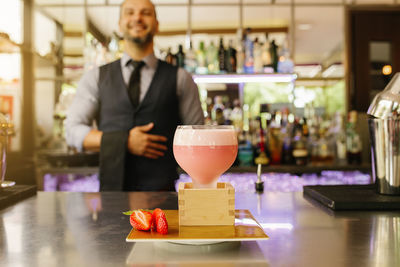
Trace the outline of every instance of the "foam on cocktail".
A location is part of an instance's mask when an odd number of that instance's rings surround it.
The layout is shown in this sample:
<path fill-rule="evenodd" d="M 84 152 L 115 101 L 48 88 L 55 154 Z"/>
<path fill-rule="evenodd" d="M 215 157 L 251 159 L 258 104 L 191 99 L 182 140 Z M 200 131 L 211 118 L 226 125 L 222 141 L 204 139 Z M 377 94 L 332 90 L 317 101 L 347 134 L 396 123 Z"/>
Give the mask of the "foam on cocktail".
<path fill-rule="evenodd" d="M 180 145 L 201 146 L 214 144 L 212 145 L 237 145 L 237 139 L 235 131 L 227 129 L 217 129 L 219 130 L 211 129 L 181 129 L 175 133 L 174 141 L 174 145 Z"/>
<path fill-rule="evenodd" d="M 205 187 L 215 187 L 218 177 L 232 165 L 236 157 L 238 148 L 236 135 L 234 129 L 231 129 L 177 129 L 174 138 L 173 150 L 175 158 L 180 166 L 187 172 L 192 179 L 196 188 Z"/>

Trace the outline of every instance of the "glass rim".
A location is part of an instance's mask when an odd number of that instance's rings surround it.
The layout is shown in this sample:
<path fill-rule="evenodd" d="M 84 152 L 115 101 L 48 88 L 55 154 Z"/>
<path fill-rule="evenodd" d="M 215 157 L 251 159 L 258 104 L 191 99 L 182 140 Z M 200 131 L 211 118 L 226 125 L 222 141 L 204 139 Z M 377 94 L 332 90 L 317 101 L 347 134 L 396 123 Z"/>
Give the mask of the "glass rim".
<path fill-rule="evenodd" d="M 179 130 L 207 130 L 211 129 L 222 130 L 222 129 L 229 130 L 234 130 L 234 126 L 232 125 L 178 125 L 176 129 Z"/>

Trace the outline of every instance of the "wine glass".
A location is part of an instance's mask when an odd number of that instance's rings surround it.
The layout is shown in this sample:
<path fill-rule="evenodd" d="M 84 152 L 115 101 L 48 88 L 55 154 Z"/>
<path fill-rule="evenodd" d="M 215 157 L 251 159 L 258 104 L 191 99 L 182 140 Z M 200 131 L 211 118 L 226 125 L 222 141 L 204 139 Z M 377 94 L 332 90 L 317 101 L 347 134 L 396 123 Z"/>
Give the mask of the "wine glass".
<path fill-rule="evenodd" d="M 234 127 L 225 125 L 220 126 L 208 125 L 183 125 L 177 127 L 174 137 L 173 146 L 173 152 L 176 160 L 179 165 L 192 179 L 194 188 L 216 188 L 218 178 L 223 173 L 232 165 L 236 157 L 238 149 L 238 145 L 236 133 Z"/>

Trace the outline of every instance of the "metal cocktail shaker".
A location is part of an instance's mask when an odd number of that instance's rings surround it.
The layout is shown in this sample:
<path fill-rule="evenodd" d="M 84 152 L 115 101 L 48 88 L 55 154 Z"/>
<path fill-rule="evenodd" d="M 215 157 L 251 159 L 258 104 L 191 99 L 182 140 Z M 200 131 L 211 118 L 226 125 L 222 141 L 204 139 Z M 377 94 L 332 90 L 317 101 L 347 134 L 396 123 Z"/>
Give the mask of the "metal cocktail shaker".
<path fill-rule="evenodd" d="M 372 172 L 373 177 L 377 186 L 377 192 L 381 194 L 396 195 L 400 195 L 400 73 L 396 73 L 390 82 L 383 91 L 377 94 L 371 104 L 367 112 L 370 116 L 368 121 L 371 140 Z"/>
<path fill-rule="evenodd" d="M 4 179 L 6 171 L 6 162 L 7 144 L 7 140 L 9 136 L 13 134 L 13 126 L 8 120 L 1 112 L 0 114 L 0 188 L 1 188 L 4 181 Z"/>

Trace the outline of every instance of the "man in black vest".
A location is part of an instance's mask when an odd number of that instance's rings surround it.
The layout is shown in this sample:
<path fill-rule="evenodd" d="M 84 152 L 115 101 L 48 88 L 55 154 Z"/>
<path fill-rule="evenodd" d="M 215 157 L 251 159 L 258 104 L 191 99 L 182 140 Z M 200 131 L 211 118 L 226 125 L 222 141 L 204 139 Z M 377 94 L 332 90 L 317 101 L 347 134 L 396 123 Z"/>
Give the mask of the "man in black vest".
<path fill-rule="evenodd" d="M 204 118 L 199 99 L 198 90 L 189 73 L 155 58 L 153 47 L 153 37 L 159 31 L 155 8 L 151 0 L 125 0 L 121 5 L 119 25 L 125 41 L 125 50 L 121 59 L 89 71 L 83 76 L 78 85 L 77 93 L 68 111 L 66 125 L 66 133 L 67 143 L 79 150 L 100 150 L 100 191 L 118 190 L 131 191 L 147 191 L 174 190 L 174 182 L 178 178 L 177 165 L 172 152 L 173 135 L 178 124 L 203 124 Z M 94 120 L 98 128 L 92 127 Z"/>

